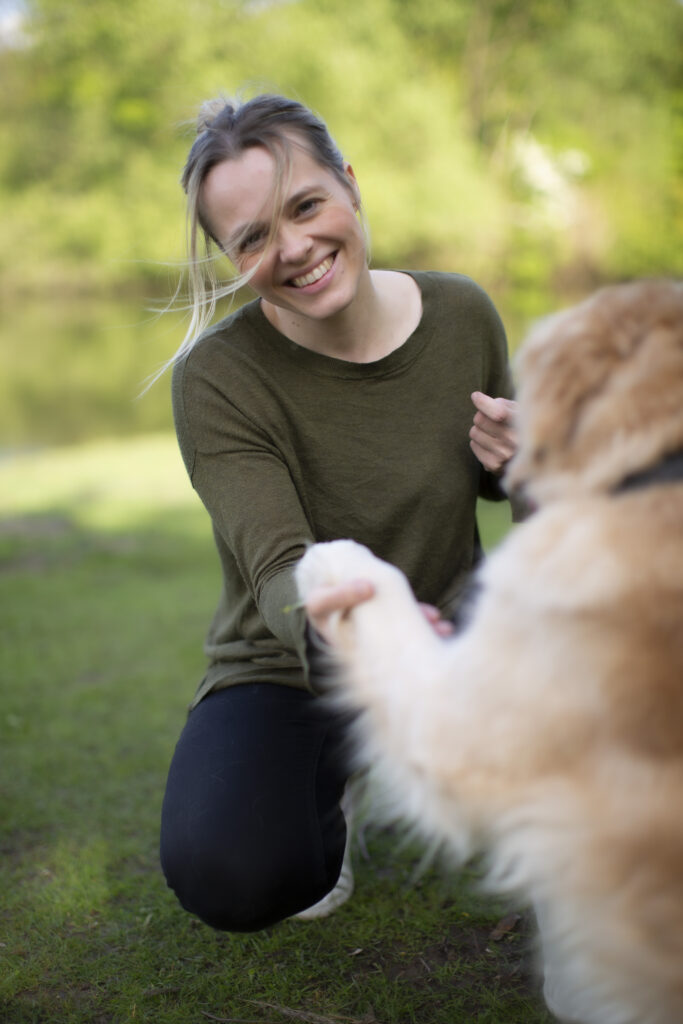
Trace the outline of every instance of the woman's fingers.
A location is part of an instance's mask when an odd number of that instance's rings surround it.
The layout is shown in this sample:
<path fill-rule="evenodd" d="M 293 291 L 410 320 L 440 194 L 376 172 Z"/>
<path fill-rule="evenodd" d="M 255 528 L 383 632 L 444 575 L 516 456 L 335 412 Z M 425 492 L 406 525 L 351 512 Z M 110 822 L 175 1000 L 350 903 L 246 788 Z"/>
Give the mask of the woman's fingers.
<path fill-rule="evenodd" d="M 454 626 L 450 621 L 443 619 L 439 610 L 434 606 L 420 602 L 419 606 L 423 614 L 438 635 L 443 637 L 450 636 L 454 631 Z"/>
<path fill-rule="evenodd" d="M 337 613 L 346 614 L 357 605 L 370 598 L 375 594 L 375 588 L 369 580 L 358 579 L 342 584 L 317 587 L 310 593 L 306 602 L 306 609 L 309 620 L 315 629 L 327 640 L 326 632 L 330 616 Z"/>
<path fill-rule="evenodd" d="M 516 405 L 514 401 L 500 397 L 493 398 L 480 392 L 474 392 L 471 397 L 476 411 L 470 431 L 470 446 L 476 457 L 489 472 L 500 473 L 505 465 L 517 450 L 517 435 L 515 427 Z"/>

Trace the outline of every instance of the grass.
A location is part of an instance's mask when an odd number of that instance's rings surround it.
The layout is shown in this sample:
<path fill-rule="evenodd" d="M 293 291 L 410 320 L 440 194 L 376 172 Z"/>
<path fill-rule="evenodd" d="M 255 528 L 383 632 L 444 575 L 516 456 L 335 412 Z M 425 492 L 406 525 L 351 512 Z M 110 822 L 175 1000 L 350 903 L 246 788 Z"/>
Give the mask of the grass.
<path fill-rule="evenodd" d="M 450 1024 L 457 1022 L 539 1024 L 548 1020 L 530 973 L 530 924 L 526 915 L 495 939 L 491 931 L 511 908 L 478 892 L 475 868 L 455 873 L 436 863 L 416 882 L 412 876 L 423 851 L 387 829 L 368 829 L 368 858 L 357 855 L 357 891 L 351 902 L 326 921 L 287 923 L 254 935 L 218 934 L 182 912 L 163 882 L 157 859 L 159 809 L 168 762 L 203 662 L 200 645 L 217 595 L 218 575 L 207 518 L 190 490 L 172 438 L 163 436 L 18 456 L 0 465 L 0 601 L 2 605 L 0 752 L 0 1020 L 5 1024 L 126 1023 L 189 1024 L 215 1020 L 325 1024 Z M 483 525 L 489 543 L 507 523 L 496 508 Z"/>

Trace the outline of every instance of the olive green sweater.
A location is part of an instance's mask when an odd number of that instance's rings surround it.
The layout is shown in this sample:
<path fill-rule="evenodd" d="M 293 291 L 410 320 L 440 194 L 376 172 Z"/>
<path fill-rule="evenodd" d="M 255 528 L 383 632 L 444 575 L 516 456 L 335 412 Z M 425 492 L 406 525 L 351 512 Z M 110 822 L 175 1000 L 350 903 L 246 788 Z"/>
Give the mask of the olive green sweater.
<path fill-rule="evenodd" d="M 256 680 L 309 688 L 304 613 L 291 607 L 297 600 L 292 568 L 311 542 L 352 537 L 405 571 L 419 599 L 450 613 L 477 553 L 475 507 L 477 495 L 499 499 L 502 494 L 471 452 L 468 435 L 474 412 L 470 396 L 475 389 L 494 396 L 511 394 L 505 333 L 495 309 L 483 291 L 467 277 L 437 273 L 413 273 L 422 292 L 423 312 L 419 325 L 402 346 L 376 362 L 360 364 L 325 356 L 301 347 L 280 334 L 264 317 L 257 299 L 209 329 L 173 370 L 173 407 L 180 449 L 193 485 L 211 516 L 223 577 L 222 593 L 207 639 L 208 670 L 196 693 L 195 703 L 213 688 Z"/>

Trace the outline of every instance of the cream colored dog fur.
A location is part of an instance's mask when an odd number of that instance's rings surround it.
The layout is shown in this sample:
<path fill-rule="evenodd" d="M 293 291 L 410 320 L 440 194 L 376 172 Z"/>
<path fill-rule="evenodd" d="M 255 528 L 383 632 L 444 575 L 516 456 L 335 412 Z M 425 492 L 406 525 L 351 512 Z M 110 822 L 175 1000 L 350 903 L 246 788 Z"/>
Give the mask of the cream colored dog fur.
<path fill-rule="evenodd" d="M 313 545 L 297 569 L 303 599 L 317 586 L 360 578 L 373 580 L 377 596 L 330 623 L 335 650 L 344 669 L 339 693 L 346 705 L 360 709 L 358 737 L 363 760 L 379 761 L 405 813 L 420 821 L 428 834 L 445 837 L 460 856 L 487 850 L 494 884 L 531 902 L 538 918 L 545 998 L 559 1019 L 587 1024 L 683 1024 L 683 480 L 653 480 L 634 489 L 619 489 L 622 482 L 683 448 L 683 284 L 643 282 L 604 289 L 578 307 L 544 321 L 524 344 L 519 367 L 519 450 L 505 478 L 508 488 L 523 488 L 539 509 L 509 535 L 479 573 L 480 592 L 467 627 L 451 641 L 440 639 L 424 619 L 404 575 L 352 541 Z"/>

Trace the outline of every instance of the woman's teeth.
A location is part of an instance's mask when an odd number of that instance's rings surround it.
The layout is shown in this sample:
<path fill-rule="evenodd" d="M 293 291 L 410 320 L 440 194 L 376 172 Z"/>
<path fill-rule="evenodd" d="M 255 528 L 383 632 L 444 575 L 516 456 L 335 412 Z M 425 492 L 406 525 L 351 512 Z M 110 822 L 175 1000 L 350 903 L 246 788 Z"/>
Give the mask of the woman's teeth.
<path fill-rule="evenodd" d="M 326 274 L 332 266 L 334 260 L 333 256 L 329 256 L 324 260 L 308 274 L 297 277 L 291 279 L 291 282 L 295 287 L 300 288 L 314 283 Z"/>

